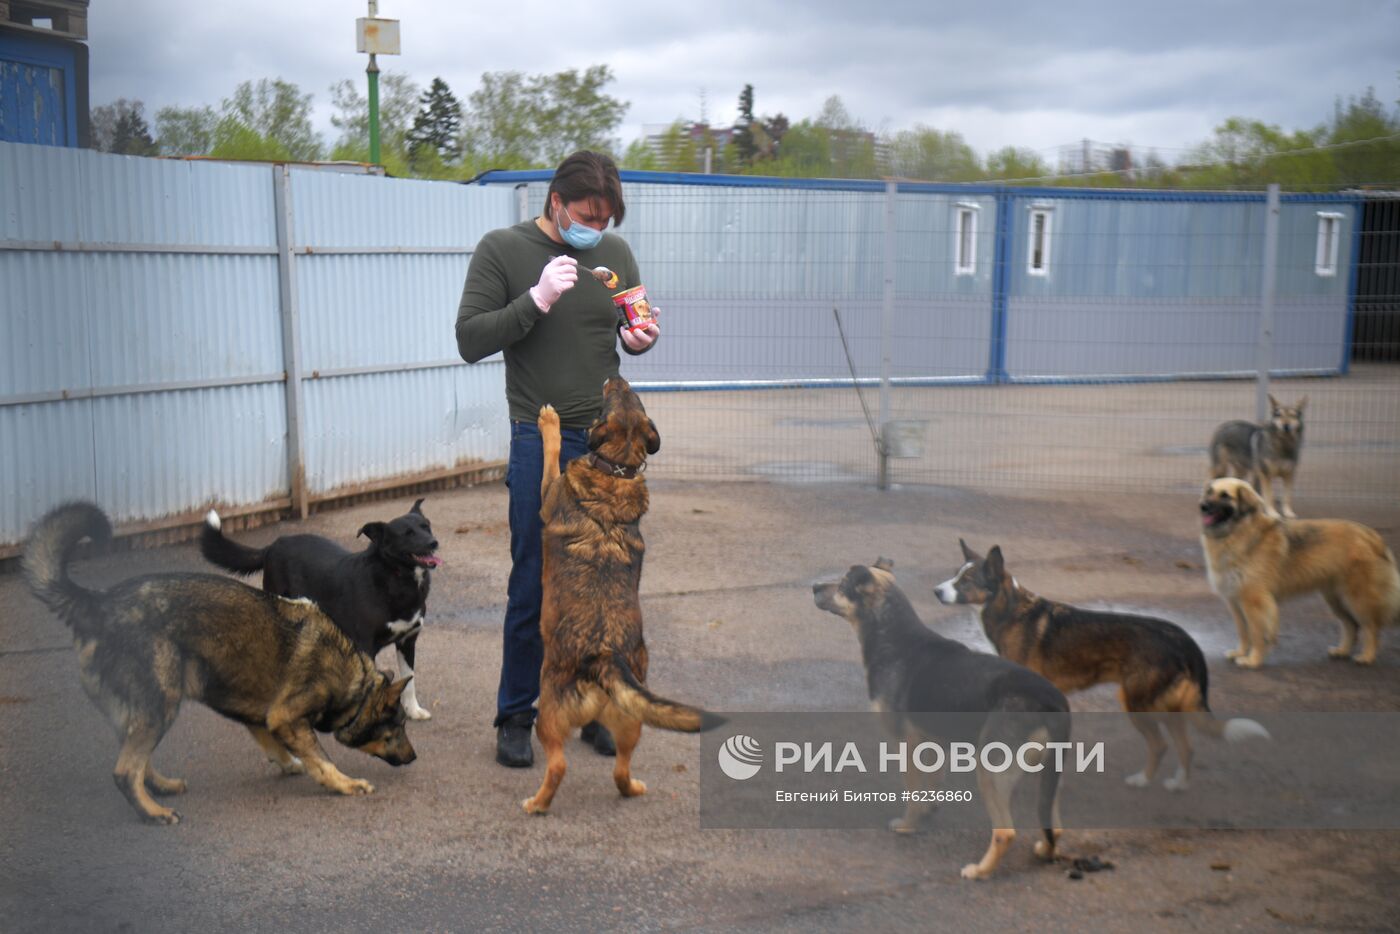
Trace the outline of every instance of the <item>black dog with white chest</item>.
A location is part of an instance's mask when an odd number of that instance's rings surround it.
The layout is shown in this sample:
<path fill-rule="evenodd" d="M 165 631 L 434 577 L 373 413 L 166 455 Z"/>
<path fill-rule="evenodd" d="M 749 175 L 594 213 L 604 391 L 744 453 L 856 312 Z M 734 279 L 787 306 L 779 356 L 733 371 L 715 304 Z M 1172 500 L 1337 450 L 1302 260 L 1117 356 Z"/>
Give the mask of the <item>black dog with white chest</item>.
<path fill-rule="evenodd" d="M 400 679 L 413 676 L 417 638 L 424 622 L 432 569 L 442 564 L 430 523 L 420 510 L 423 499 L 418 499 L 407 513 L 391 521 L 366 523 L 358 532 L 370 540 L 369 547 L 355 553 L 324 537 L 310 534 L 282 536 L 263 549 L 252 549 L 224 537 L 219 514 L 209 511 L 201 539 L 201 551 L 209 562 L 240 575 L 263 571 L 262 590 L 281 597 L 312 599 L 361 650 L 373 656 L 390 643 L 396 646 Z M 410 718 L 424 720 L 432 716 L 416 700 L 415 681 L 410 680 L 403 694 L 403 706 Z"/>

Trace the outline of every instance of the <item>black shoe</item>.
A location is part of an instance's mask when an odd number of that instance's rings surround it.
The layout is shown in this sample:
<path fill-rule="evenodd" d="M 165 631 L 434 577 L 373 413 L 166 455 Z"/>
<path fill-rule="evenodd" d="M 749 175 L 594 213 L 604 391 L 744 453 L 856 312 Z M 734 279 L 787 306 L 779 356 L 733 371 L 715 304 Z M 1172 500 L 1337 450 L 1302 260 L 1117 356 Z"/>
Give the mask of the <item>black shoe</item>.
<path fill-rule="evenodd" d="M 599 755 L 612 757 L 616 755 L 616 746 L 611 733 L 606 727 L 596 721 L 591 721 L 582 728 L 580 735 L 582 741 L 591 745 Z"/>
<path fill-rule="evenodd" d="M 503 766 L 514 768 L 525 768 L 533 765 L 533 751 L 531 737 L 533 718 L 530 712 L 520 712 L 509 717 L 497 727 L 497 740 L 496 761 Z"/>

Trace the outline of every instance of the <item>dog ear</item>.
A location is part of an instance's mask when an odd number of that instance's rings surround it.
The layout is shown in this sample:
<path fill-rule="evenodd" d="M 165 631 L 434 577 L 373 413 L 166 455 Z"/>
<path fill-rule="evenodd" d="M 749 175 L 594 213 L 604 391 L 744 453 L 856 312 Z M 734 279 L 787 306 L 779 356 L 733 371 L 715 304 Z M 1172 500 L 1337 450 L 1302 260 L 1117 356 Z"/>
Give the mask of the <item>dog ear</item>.
<path fill-rule="evenodd" d="M 659 451 L 660 443 L 659 433 L 653 420 L 648 419 L 648 429 L 646 435 L 646 451 L 649 456 L 655 454 Z"/>
<path fill-rule="evenodd" d="M 597 451 L 601 446 L 605 438 L 605 433 L 603 430 L 606 425 L 606 421 L 600 418 L 595 420 L 588 430 L 587 443 L 589 451 Z"/>
<path fill-rule="evenodd" d="M 376 544 L 380 543 L 386 531 L 387 527 L 385 523 L 381 522 L 370 522 L 361 527 L 357 535 L 366 537 Z"/>
<path fill-rule="evenodd" d="M 999 545 L 994 545 L 988 553 L 986 557 L 984 568 L 988 577 L 993 580 L 1000 580 L 1004 574 L 1004 559 Z"/>
<path fill-rule="evenodd" d="M 385 702 L 386 706 L 391 707 L 397 706 L 400 701 L 403 692 L 413 677 L 411 674 L 409 677 L 393 682 L 385 690 Z"/>
<path fill-rule="evenodd" d="M 1295 407 L 1299 415 L 1301 416 L 1308 401 L 1308 396 L 1304 395 L 1298 402 Z"/>
<path fill-rule="evenodd" d="M 963 539 L 959 537 L 959 543 L 965 560 L 969 562 L 977 562 L 981 560 L 981 556 L 969 547 Z"/>
<path fill-rule="evenodd" d="M 1272 394 L 1266 394 L 1272 410 L 1275 414 L 1282 407 Z"/>
<path fill-rule="evenodd" d="M 422 515 L 421 509 L 421 505 L 425 500 L 425 498 L 418 498 L 408 512 Z"/>
<path fill-rule="evenodd" d="M 894 560 L 883 557 L 878 557 L 873 566 L 874 567 L 880 570 L 887 571 L 892 571 L 894 567 Z"/>

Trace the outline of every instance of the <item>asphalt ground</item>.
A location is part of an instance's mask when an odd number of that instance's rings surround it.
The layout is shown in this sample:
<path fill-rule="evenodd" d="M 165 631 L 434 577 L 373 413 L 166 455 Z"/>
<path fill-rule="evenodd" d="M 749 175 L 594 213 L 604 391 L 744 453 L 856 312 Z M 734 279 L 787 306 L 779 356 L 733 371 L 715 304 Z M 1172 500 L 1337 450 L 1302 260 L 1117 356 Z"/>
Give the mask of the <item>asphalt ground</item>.
<path fill-rule="evenodd" d="M 332 796 L 306 777 L 281 778 L 241 728 L 189 703 L 154 757 L 161 771 L 189 781 L 174 828 L 142 825 L 110 781 L 116 746 L 109 727 L 81 691 L 66 629 L 26 592 L 17 573 L 0 574 L 0 927 L 9 932 L 255 930 L 1006 930 L 1394 930 L 1400 832 L 1068 830 L 1061 851 L 1111 860 L 1116 868 L 1072 881 L 1062 865 L 1039 864 L 1024 833 L 991 881 L 963 882 L 957 871 L 986 847 L 982 832 L 721 831 L 700 829 L 697 738 L 648 729 L 633 762 L 649 793 L 627 801 L 616 796 L 607 760 L 571 742 L 568 775 L 549 817 L 529 817 L 520 809 L 543 769 L 507 770 L 494 764 L 492 721 L 508 560 L 505 489 L 494 485 L 432 495 L 424 506 L 443 545 L 426 630 L 419 644 L 419 697 L 434 719 L 408 726 L 420 758 L 399 770 L 325 740 L 340 769 L 375 783 L 375 794 L 356 798 Z M 984 649 L 986 642 L 967 610 L 939 606 L 931 589 L 959 566 L 958 536 L 981 548 L 1000 542 L 1017 579 L 1040 594 L 1069 601 L 1134 608 L 1175 619 L 1199 640 L 1210 663 L 1212 707 L 1228 712 L 1400 710 L 1400 634 L 1390 631 L 1374 668 L 1327 660 L 1335 631 L 1322 601 L 1308 597 L 1284 608 L 1280 644 L 1261 672 L 1239 671 L 1222 658 L 1234 628 L 1204 579 L 1192 494 L 1168 492 L 1141 497 L 1090 490 L 1037 499 L 925 486 L 880 491 L 859 483 L 714 483 L 653 480 L 642 601 L 655 690 L 718 710 L 863 710 L 867 702 L 856 640 L 844 622 L 813 607 L 810 584 L 884 555 L 926 622 Z M 207 568 L 189 545 L 97 557 L 74 565 L 74 578 L 96 587 L 142 572 Z M 293 531 L 318 532 L 349 544 L 362 523 L 403 513 L 412 500 L 404 497 L 239 534 L 254 545 Z M 1400 503 L 1310 500 L 1299 493 L 1298 512 L 1364 520 L 1400 547 Z M 1076 710 L 1114 710 L 1112 686 L 1075 695 Z M 1201 767 L 1229 770 L 1225 746 L 1199 747 Z"/>

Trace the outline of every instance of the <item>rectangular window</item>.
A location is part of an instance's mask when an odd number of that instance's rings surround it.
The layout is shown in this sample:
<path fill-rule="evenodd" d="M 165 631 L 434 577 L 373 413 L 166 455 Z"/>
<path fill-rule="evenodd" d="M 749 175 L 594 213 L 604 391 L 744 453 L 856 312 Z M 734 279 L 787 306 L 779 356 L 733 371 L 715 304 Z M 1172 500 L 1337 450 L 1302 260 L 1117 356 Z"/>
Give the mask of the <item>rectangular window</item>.
<path fill-rule="evenodd" d="M 1028 263 L 1027 270 L 1030 275 L 1043 276 L 1047 275 L 1049 266 L 1052 224 L 1052 208 L 1047 205 L 1033 205 L 1031 210 L 1028 234 Z"/>
<path fill-rule="evenodd" d="M 1315 268 L 1316 275 L 1330 277 L 1336 274 L 1342 214 L 1333 212 L 1318 212 L 1318 223 Z"/>
<path fill-rule="evenodd" d="M 955 251 L 955 275 L 973 275 L 976 271 L 977 221 L 979 205 L 961 202 L 957 205 Z"/>

